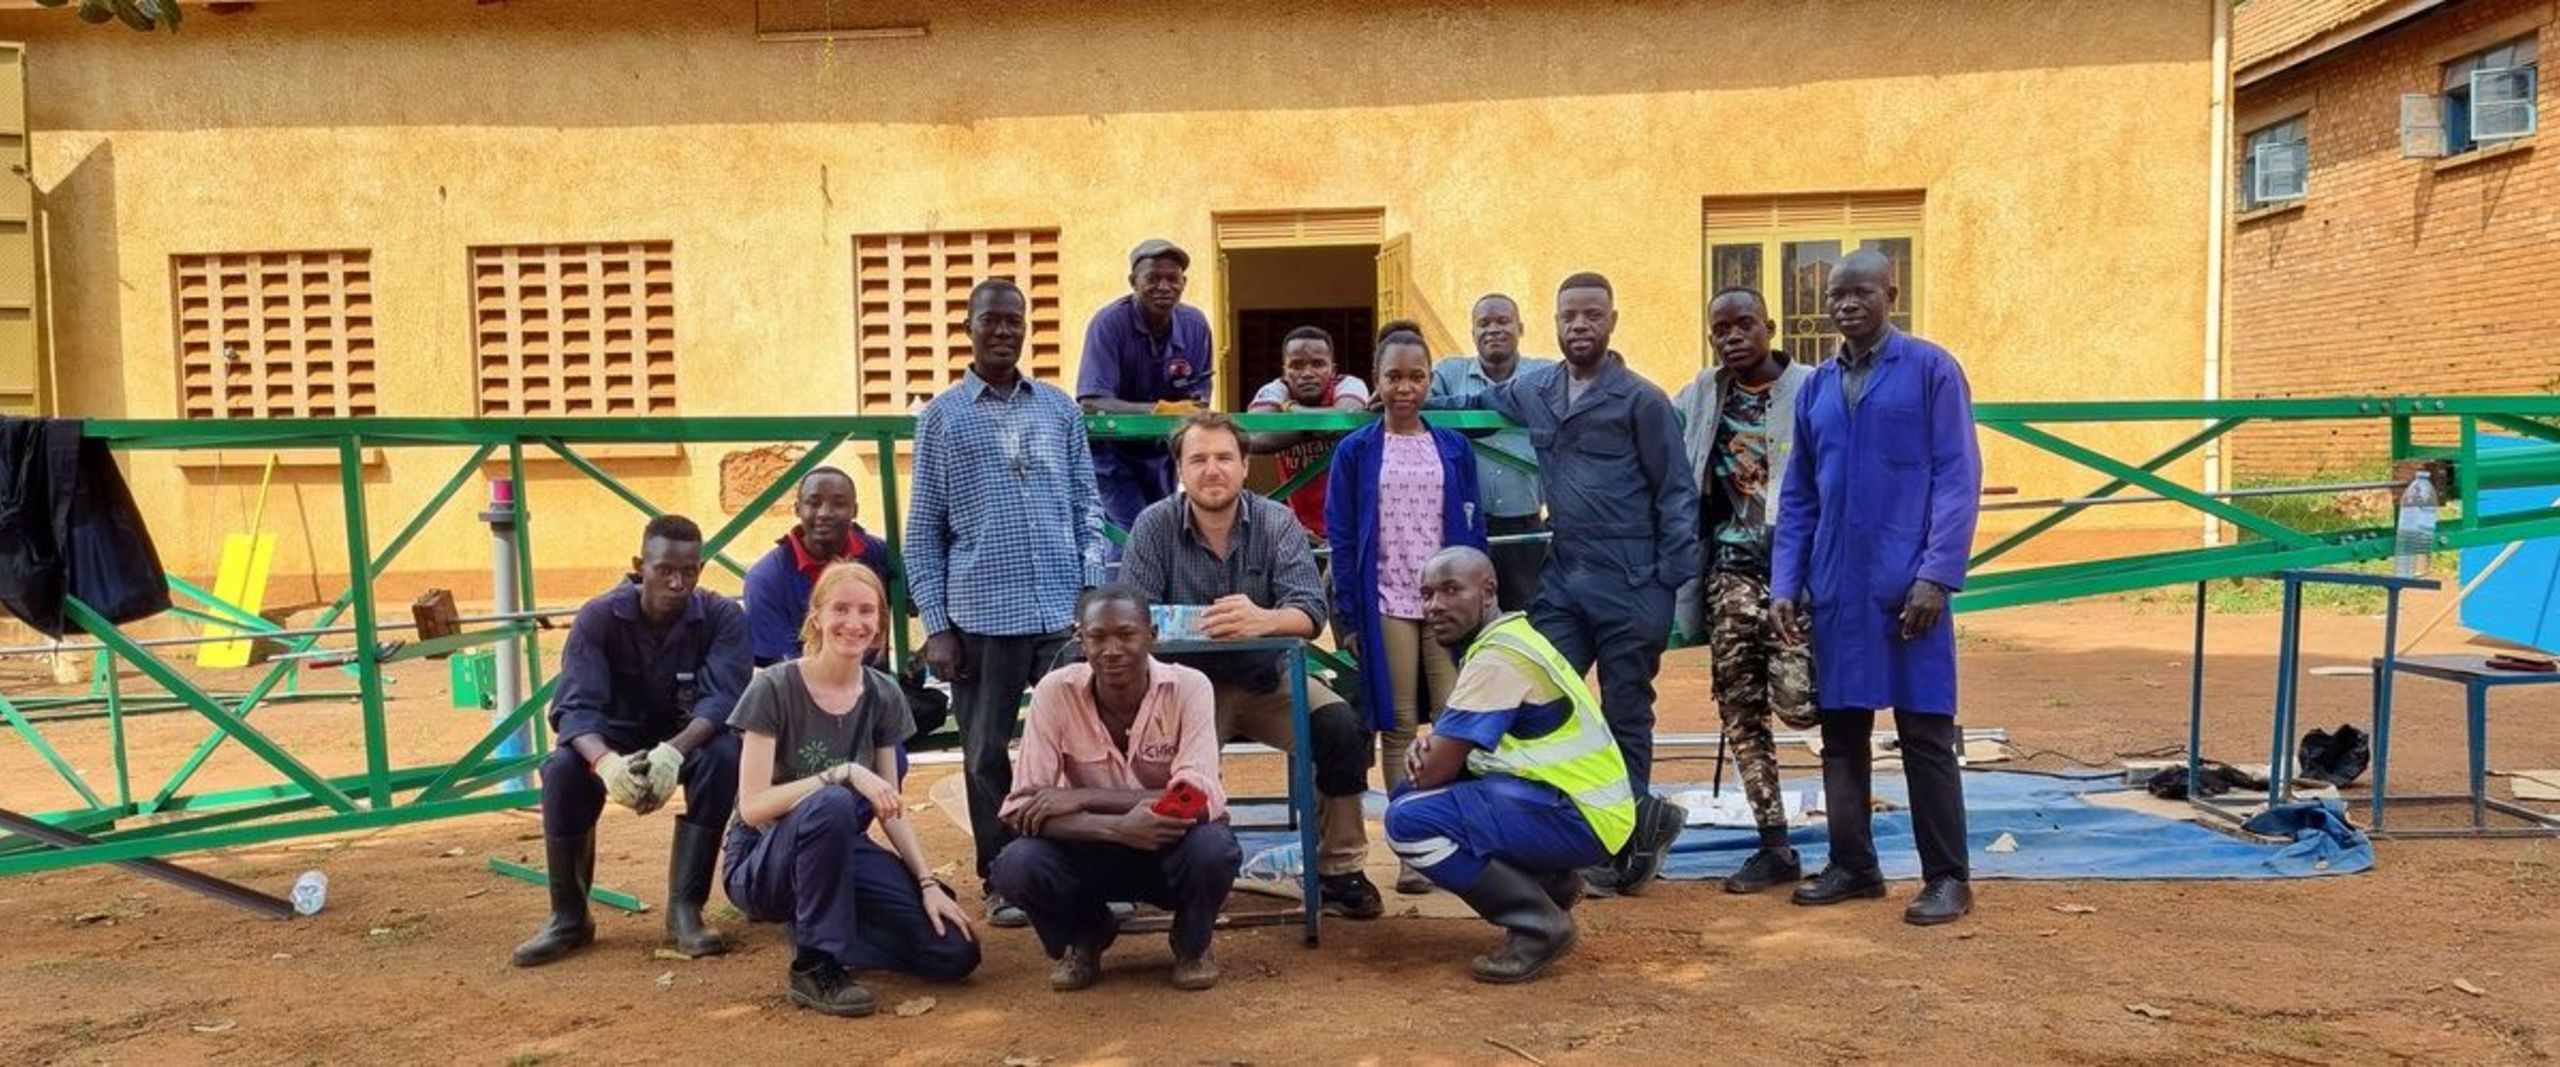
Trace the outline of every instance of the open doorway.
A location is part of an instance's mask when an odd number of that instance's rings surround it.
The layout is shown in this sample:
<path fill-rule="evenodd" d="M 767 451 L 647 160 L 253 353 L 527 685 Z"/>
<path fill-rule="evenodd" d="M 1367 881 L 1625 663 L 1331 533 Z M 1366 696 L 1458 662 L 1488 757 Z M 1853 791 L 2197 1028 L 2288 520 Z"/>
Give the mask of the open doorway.
<path fill-rule="evenodd" d="M 1366 379 L 1371 377 L 1372 339 L 1376 327 L 1377 243 L 1297 247 L 1221 249 L 1223 289 L 1229 321 L 1217 325 L 1232 341 L 1221 355 L 1222 407 L 1241 411 L 1257 389 L 1280 376 L 1283 337 L 1300 326 L 1317 326 L 1334 336 L 1337 371 Z"/>

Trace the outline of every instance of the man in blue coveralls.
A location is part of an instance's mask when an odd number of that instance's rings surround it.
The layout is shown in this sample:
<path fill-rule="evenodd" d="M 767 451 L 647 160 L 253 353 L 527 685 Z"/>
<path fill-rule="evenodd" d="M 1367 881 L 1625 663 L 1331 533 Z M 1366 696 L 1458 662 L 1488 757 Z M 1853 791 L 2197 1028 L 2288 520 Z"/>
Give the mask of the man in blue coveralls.
<path fill-rule="evenodd" d="M 1170 241 L 1158 238 L 1145 240 L 1130 251 L 1130 293 L 1097 311 L 1089 323 L 1079 367 L 1076 397 L 1085 412 L 1099 414 L 1186 414 L 1204 408 L 1210 397 L 1215 363 L 1210 326 L 1202 311 L 1180 302 L 1187 283 L 1188 253 Z M 1106 520 L 1126 532 L 1147 505 L 1171 495 L 1176 484 L 1165 445 L 1155 440 L 1093 441 L 1093 468 Z"/>
<path fill-rule="evenodd" d="M 1493 562 L 1481 551 L 1461 545 L 1440 551 L 1425 566 L 1421 578 L 1427 624 L 1434 641 L 1464 657 L 1447 708 L 1409 755 L 1410 783 L 1391 800 L 1384 819 L 1391 847 L 1437 885 L 1447 888 L 1507 933 L 1502 949 L 1474 961 L 1470 973 L 1481 982 L 1508 983 L 1529 980 L 1570 950 L 1577 935 L 1570 911 L 1581 895 L 1580 867 L 1604 861 L 1630 834 L 1637 815 L 1624 761 L 1581 674 L 1519 614 L 1500 612 Z"/>
<path fill-rule="evenodd" d="M 1664 391 L 1638 376 L 1608 344 L 1617 321 L 1612 288 L 1602 275 L 1587 272 L 1571 275 L 1558 287 L 1556 321 L 1563 363 L 1521 370 L 1505 381 L 1463 398 L 1433 398 L 1432 406 L 1493 410 L 1526 427 L 1540 466 L 1553 538 L 1529 620 L 1579 672 L 1597 665 L 1601 708 L 1626 762 L 1639 809 L 1634 832 L 1610 865 L 1585 872 L 1594 889 L 1636 894 L 1658 873 L 1665 853 L 1685 822 L 1685 809 L 1649 794 L 1656 675 L 1669 637 L 1676 590 L 1700 568 L 1698 487 L 1687 462 L 1679 419 Z"/>
<path fill-rule="evenodd" d="M 1961 588 L 1978 516 L 1982 469 L 1966 377 L 1954 358 L 1940 346 L 1895 331 L 1887 319 L 1898 294 L 1891 262 L 1864 249 L 1849 256 L 1830 276 L 1826 302 L 1844 344 L 1800 390 L 1794 440 L 1775 533 L 1771 582 L 1772 620 L 1799 639 L 1811 631 L 1831 858 L 1820 876 L 1794 890 L 1795 904 L 1817 906 L 1885 895 L 1870 827 L 1871 735 L 1877 708 L 1893 708 L 1925 886 L 1903 915 L 1917 926 L 1953 922 L 1972 910 L 1962 786 L 1956 756 L 1957 673 L 1949 594 Z"/>
<path fill-rule="evenodd" d="M 802 655 L 800 632 L 808 612 L 811 590 L 818 575 L 835 562 L 850 560 L 871 569 L 887 588 L 891 579 L 887 544 L 863 529 L 858 520 L 854 481 L 839 468 L 821 465 L 803 477 L 797 489 L 794 512 L 799 524 L 775 542 L 775 547 L 749 568 L 742 584 L 753 663 L 759 668 Z M 920 733 L 930 729 L 919 723 Z"/>
<path fill-rule="evenodd" d="M 724 829 L 737 796 L 738 740 L 725 723 L 752 670 L 743 611 L 725 596 L 699 589 L 703 536 L 693 520 L 665 514 L 647 524 L 632 577 L 584 605 L 573 622 L 562 656 L 550 721 L 560 743 L 541 769 L 542 811 L 551 913 L 546 926 L 512 952 L 516 967 L 553 963 L 594 940 L 587 902 L 595 861 L 595 828 L 608 799 L 645 816 L 664 804 L 682 782 L 686 812 L 676 820 L 670 865 L 666 931 L 677 950 L 691 957 L 726 952 L 728 942 L 701 919 Z"/>

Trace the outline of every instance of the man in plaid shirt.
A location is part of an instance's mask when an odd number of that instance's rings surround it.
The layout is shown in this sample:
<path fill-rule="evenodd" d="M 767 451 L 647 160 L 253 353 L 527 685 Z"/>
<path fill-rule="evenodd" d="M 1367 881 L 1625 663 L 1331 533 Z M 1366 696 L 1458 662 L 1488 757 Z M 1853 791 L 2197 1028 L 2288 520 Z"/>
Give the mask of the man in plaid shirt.
<path fill-rule="evenodd" d="M 1066 639 L 1079 593 L 1100 582 L 1104 539 L 1089 445 L 1078 404 L 1061 389 L 1023 377 L 1018 366 L 1027 334 L 1027 298 L 1013 282 L 990 278 L 971 292 L 967 327 L 974 355 L 963 380 L 933 399 L 917 419 L 906 560 L 913 597 L 929 635 L 922 655 L 935 673 L 951 683 L 962 740 L 969 812 L 981 880 L 1011 836 L 998 816 L 1013 781 L 1008 753 L 1024 691 L 1051 667 Z M 1023 914 L 989 891 L 986 916 L 994 926 L 1023 926 Z"/>

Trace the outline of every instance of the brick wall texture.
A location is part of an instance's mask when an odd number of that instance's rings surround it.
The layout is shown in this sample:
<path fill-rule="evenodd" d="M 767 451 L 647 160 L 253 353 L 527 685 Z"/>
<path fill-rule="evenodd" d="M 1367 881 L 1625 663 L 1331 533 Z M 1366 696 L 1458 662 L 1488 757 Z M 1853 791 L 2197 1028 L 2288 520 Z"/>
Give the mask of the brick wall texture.
<path fill-rule="evenodd" d="M 2539 25 L 2546 56 L 2553 46 L 2552 0 L 2463 0 L 2238 91 L 2234 137 L 2308 104 L 2310 164 L 2306 196 L 2299 210 L 2239 215 L 2229 248 L 2228 393 L 2235 398 L 2418 394 L 2545 394 L 2560 390 L 2560 301 L 2552 297 L 2560 266 L 2560 129 L 2537 135 L 2542 144 L 2448 166 L 2438 160 L 2401 158 L 2398 127 L 2400 95 L 2438 90 L 2443 50 L 2470 34 L 2521 17 Z M 2239 479 L 2267 479 L 2371 469 L 2387 460 L 2387 423 L 2367 420 L 2257 425 L 2236 433 L 2232 456 Z M 2241 12 L 2270 20 L 2272 7 L 2338 8 L 2339 2 L 2252 0 Z M 2454 426 L 2419 424 L 2421 441 L 2450 441 Z M 2337 18 L 2337 11 L 2313 11 L 2299 25 Z"/>

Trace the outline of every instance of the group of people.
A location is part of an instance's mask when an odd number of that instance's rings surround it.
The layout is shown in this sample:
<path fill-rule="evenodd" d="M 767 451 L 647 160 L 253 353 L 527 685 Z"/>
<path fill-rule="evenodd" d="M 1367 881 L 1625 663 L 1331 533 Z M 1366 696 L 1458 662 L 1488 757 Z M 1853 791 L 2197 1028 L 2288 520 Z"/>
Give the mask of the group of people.
<path fill-rule="evenodd" d="M 686 792 L 671 856 L 667 936 L 691 955 L 726 950 L 701 916 L 720 851 L 728 896 L 748 918 L 789 923 L 791 1000 L 830 1014 L 866 1014 L 872 999 L 847 972 L 871 967 L 957 980 L 978 964 L 977 924 L 1034 927 L 1060 991 L 1091 986 L 1133 902 L 1170 912 L 1174 986 L 1204 990 L 1219 980 L 1211 933 L 1241 863 L 1219 770 L 1220 745 L 1240 737 L 1291 749 L 1295 712 L 1285 654 L 1197 649 L 1230 640 L 1333 636 L 1360 668 L 1348 700 L 1318 677 L 1304 684 L 1317 805 L 1319 909 L 1357 920 L 1383 915 L 1361 805 L 1377 766 L 1400 893 L 1453 892 L 1506 935 L 1471 971 L 1491 983 L 1533 979 L 1574 945 L 1572 910 L 1585 893 L 1640 894 L 1657 875 L 1688 813 L 1652 792 L 1655 674 L 1675 628 L 1712 646 L 1715 698 L 1763 841 L 1725 889 L 1749 893 L 1793 882 L 1804 906 L 1884 895 L 1868 825 L 1874 712 L 1894 709 L 1925 880 L 1905 919 L 1950 922 L 1970 911 L 1948 595 L 1961 587 L 1981 481 L 1964 374 L 1945 350 L 1892 328 L 1893 272 L 1881 255 L 1853 253 L 1828 281 L 1838 355 L 1810 368 L 1777 353 L 1766 300 L 1747 288 L 1716 293 L 1709 310 L 1715 362 L 1673 400 L 1609 346 L 1618 315 L 1605 277 L 1575 273 L 1554 296 L 1560 361 L 1524 358 L 1518 302 L 1493 293 L 1471 308 L 1475 354 L 1437 360 L 1414 323 L 1388 323 L 1376 337 L 1375 389 L 1334 366 L 1332 337 L 1308 327 L 1283 340 L 1283 376 L 1256 395 L 1252 410 L 1376 409 L 1380 418 L 1339 438 L 1250 432 L 1206 404 L 1212 377 L 1207 320 L 1181 301 L 1190 258 L 1170 241 L 1148 240 L 1130 254 L 1130 294 L 1093 316 L 1076 395 L 1021 373 L 1029 302 L 1011 281 L 981 281 L 968 301 L 969 367 L 918 415 L 903 564 L 932 674 L 949 683 L 983 908 L 974 918 L 932 868 L 899 799 L 924 690 L 879 668 L 891 612 L 889 552 L 854 523 L 851 480 L 828 468 L 802 479 L 795 526 L 748 575 L 746 607 L 699 588 L 701 531 L 673 515 L 649 524 L 630 580 L 585 606 L 569 634 L 552 719 L 561 742 L 541 775 L 553 915 L 514 962 L 547 964 L 589 942 L 595 823 L 607 799 L 645 814 Z M 1831 862 L 1809 882 L 1788 842 L 1770 722 L 1820 730 Z M 1089 440 L 1089 412 L 1182 414 L 1164 443 Z M 1254 453 L 1330 468 L 1286 503 L 1247 489 Z M 1429 424 L 1425 410 L 1497 411 L 1517 427 L 1483 438 Z M 1183 607 L 1189 654 L 1157 654 L 1170 606 Z"/>

